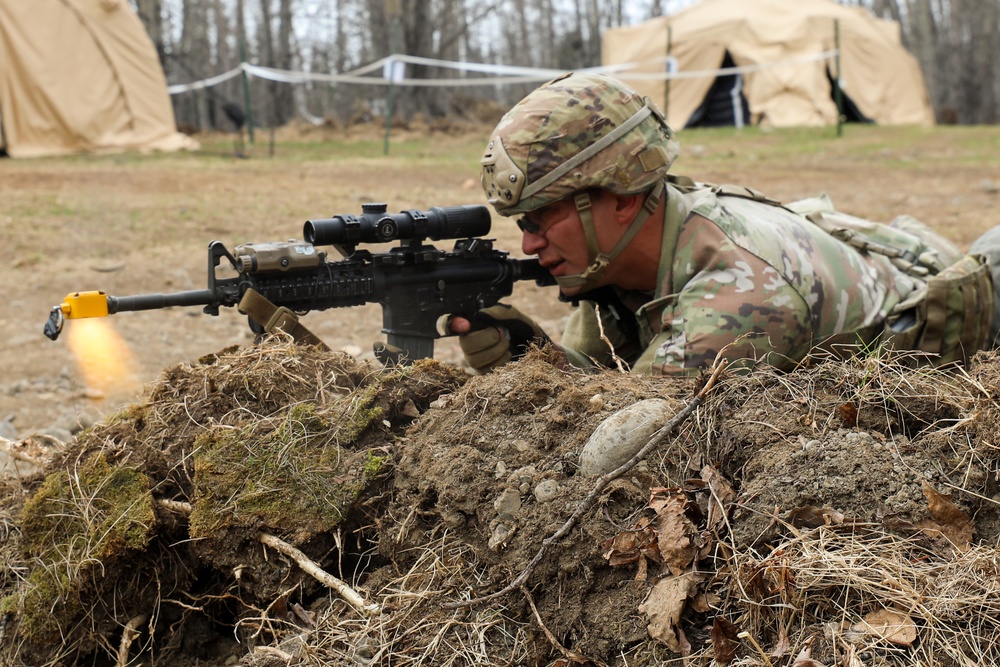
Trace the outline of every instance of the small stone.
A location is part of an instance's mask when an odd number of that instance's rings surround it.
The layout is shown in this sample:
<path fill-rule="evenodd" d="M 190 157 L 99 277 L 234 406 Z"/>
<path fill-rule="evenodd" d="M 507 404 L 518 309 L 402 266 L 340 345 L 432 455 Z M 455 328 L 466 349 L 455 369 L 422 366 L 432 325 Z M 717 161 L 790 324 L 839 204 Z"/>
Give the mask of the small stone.
<path fill-rule="evenodd" d="M 555 480 L 549 479 L 545 479 L 538 484 L 534 490 L 534 496 L 537 502 L 542 503 L 546 503 L 551 501 L 558 497 L 560 493 L 560 486 Z"/>
<path fill-rule="evenodd" d="M 602 394 L 598 393 L 591 397 L 588 402 L 589 404 L 589 410 L 593 412 L 598 412 L 604 409 L 605 405 L 605 401 Z"/>
<path fill-rule="evenodd" d="M 494 502 L 494 507 L 501 519 L 510 520 L 514 518 L 521 507 L 521 496 L 519 492 L 514 489 L 508 487 L 498 496 Z"/>
<path fill-rule="evenodd" d="M 430 408 L 445 409 L 449 406 L 452 401 L 452 394 L 443 394 L 430 403 Z"/>
<path fill-rule="evenodd" d="M 497 550 L 506 546 L 508 541 L 516 531 L 516 528 L 508 526 L 501 522 L 496 525 L 488 542 L 488 547 L 493 550 Z"/>

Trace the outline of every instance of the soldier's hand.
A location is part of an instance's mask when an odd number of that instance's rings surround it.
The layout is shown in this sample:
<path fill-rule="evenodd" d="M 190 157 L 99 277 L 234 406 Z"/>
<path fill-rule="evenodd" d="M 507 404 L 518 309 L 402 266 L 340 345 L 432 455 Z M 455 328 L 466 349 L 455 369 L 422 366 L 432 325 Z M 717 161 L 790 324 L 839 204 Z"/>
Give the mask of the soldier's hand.
<path fill-rule="evenodd" d="M 533 320 L 512 306 L 498 304 L 489 308 L 479 311 L 467 319 L 462 317 L 453 317 L 449 324 L 450 332 L 459 334 L 459 343 L 468 364 L 480 374 L 488 372 L 501 365 L 521 357 L 532 344 L 541 345 L 550 342 L 549 338 Z"/>

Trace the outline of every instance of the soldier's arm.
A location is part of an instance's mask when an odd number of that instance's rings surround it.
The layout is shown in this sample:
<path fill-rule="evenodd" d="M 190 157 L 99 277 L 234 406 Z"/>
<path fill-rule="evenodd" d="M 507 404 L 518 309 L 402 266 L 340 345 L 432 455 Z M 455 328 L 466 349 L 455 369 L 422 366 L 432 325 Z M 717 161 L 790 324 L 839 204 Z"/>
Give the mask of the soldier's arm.
<path fill-rule="evenodd" d="M 747 252 L 731 266 L 702 271 L 694 276 L 677 295 L 666 298 L 661 316 L 663 327 L 636 363 L 635 370 L 654 374 L 677 375 L 695 374 L 712 365 L 717 357 L 725 358 L 737 367 L 748 367 L 761 362 L 783 369 L 789 369 L 807 354 L 812 345 L 813 333 L 809 310 L 796 290 L 783 281 L 766 263 Z"/>

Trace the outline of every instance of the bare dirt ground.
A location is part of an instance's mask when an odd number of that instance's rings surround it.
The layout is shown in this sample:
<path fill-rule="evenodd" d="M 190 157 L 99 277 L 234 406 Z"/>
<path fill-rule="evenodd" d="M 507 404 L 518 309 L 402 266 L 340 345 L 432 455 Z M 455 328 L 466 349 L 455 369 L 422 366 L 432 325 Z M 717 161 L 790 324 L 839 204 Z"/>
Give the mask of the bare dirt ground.
<path fill-rule="evenodd" d="M 483 202 L 476 171 L 485 128 L 449 134 L 398 130 L 385 157 L 379 127 L 351 131 L 283 130 L 270 158 L 266 134 L 259 131 L 249 159 L 234 159 L 229 138 L 207 139 L 201 153 L 167 156 L 111 156 L 0 162 L 0 221 L 7 260 L 0 265 L 0 284 L 7 286 L 7 303 L 0 317 L 0 420 L 9 419 L 18 433 L 74 422 L 130 401 L 164 368 L 249 339 L 244 319 L 233 311 L 212 319 L 195 309 L 120 314 L 111 320 L 130 350 L 135 383 L 88 389 L 65 339 L 52 344 L 40 334 L 49 309 L 72 291 L 98 289 L 116 295 L 204 288 L 207 242 L 217 238 L 228 245 L 299 238 L 304 219 L 358 211 L 365 201 L 383 201 L 393 210 Z M 849 127 L 839 140 L 832 128 L 771 133 L 722 131 L 681 133 L 682 154 L 674 170 L 704 181 L 749 185 L 787 202 L 825 192 L 846 212 L 884 222 L 908 212 L 966 247 L 984 230 L 1000 222 L 1000 131 L 995 128 L 943 128 L 933 129 Z M 305 322 L 329 344 L 368 358 L 382 322 L 376 306 L 311 315 Z M 557 336 L 568 310 L 531 285 L 519 285 L 514 300 Z M 493 233 L 499 247 L 521 257 L 517 230 L 509 221 L 495 219 Z M 435 356 L 448 362 L 459 358 L 453 341 L 441 340 Z"/>
<path fill-rule="evenodd" d="M 358 211 L 363 201 L 385 201 L 394 209 L 480 202 L 473 175 L 480 141 L 467 135 L 411 133 L 398 138 L 388 158 L 369 134 L 351 138 L 287 130 L 272 159 L 259 146 L 251 159 L 233 159 L 219 140 L 198 155 L 84 158 L 0 163 L 0 216 L 11 258 L 0 270 L 11 299 L 0 327 L 4 340 L 0 411 L 22 437 L 36 429 L 74 430 L 79 420 L 98 420 L 60 451 L 19 450 L 45 469 L 0 481 L 0 662 L 16 665 L 97 664 L 245 665 L 603 665 L 702 664 L 820 666 L 997 664 L 1000 609 L 1000 450 L 997 357 L 986 353 L 965 372 L 916 370 L 876 356 L 815 364 L 792 373 L 674 379 L 573 371 L 542 351 L 488 376 L 471 377 L 460 368 L 454 342 L 441 340 L 436 360 L 385 370 L 369 362 L 381 319 L 375 307 L 312 314 L 305 321 L 335 352 L 271 343 L 252 346 L 243 318 L 231 312 L 216 318 L 181 309 L 113 316 L 132 378 L 117 385 L 87 380 L 66 339 L 52 344 L 40 334 L 48 309 L 71 290 L 101 288 L 118 295 L 203 287 L 207 239 L 236 243 L 294 238 L 305 218 Z M 998 220 L 1000 130 L 976 128 L 907 129 L 849 128 L 841 140 L 828 131 L 688 133 L 677 171 L 705 181 L 744 183 L 786 201 L 826 192 L 844 211 L 882 221 L 909 212 L 965 246 Z M 580 454 L 603 425 L 644 399 L 657 399 L 677 421 L 632 468 L 613 478 L 587 476 Z M 512 299 L 556 335 L 569 310 L 542 289 L 522 284 Z M 493 237 L 519 257 L 514 225 L 497 219 Z M 320 577 L 303 556 L 351 585 L 359 600 Z"/>

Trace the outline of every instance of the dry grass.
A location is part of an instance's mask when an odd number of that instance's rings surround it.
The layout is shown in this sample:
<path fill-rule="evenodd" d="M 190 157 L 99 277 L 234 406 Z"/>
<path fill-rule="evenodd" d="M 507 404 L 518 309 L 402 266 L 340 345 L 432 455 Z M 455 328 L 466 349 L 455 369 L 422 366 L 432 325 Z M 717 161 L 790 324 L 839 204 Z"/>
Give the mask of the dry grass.
<path fill-rule="evenodd" d="M 294 563 L 259 546 L 257 530 L 303 530 L 305 511 L 264 524 L 253 518 L 238 495 L 256 486 L 209 484 L 193 450 L 210 432 L 243 460 L 225 466 L 226 471 L 243 470 L 251 458 L 264 467 L 240 474 L 279 494 L 314 473 L 296 447 L 347 446 L 339 419 L 355 420 L 375 400 L 393 426 L 365 447 L 401 434 L 406 401 L 414 400 L 423 412 L 436 395 L 460 385 L 454 371 L 434 362 L 413 370 L 382 371 L 335 354 L 292 347 L 287 342 L 237 349 L 165 373 L 145 404 L 122 412 L 81 439 L 52 473 L 64 482 L 46 491 L 40 480 L 27 481 L 34 496 L 25 515 L 20 501 L 4 503 L 0 514 L 0 588 L 8 597 L 0 616 L 2 655 L 12 665 L 29 659 L 23 654 L 24 605 L 32 576 L 55 582 L 53 610 L 79 605 L 83 613 L 67 616 L 47 653 L 32 664 L 54 665 L 93 652 L 115 657 L 130 636 L 127 625 L 139 616 L 150 614 L 131 650 L 151 649 L 159 661 L 198 618 L 217 618 L 224 603 L 243 642 L 244 665 L 504 665 L 573 661 L 575 648 L 564 631 L 555 639 L 546 630 L 552 608 L 535 611 L 519 592 L 467 608 L 447 606 L 501 588 L 516 575 L 503 560 L 484 560 L 486 535 L 466 530 L 461 537 L 443 522 L 436 506 L 412 506 L 398 514 L 379 514 L 381 495 L 372 499 L 371 524 L 394 523 L 412 544 L 416 516 L 422 531 L 418 547 L 396 552 L 398 545 L 368 543 L 345 573 L 332 557 L 332 571 L 384 611 L 369 617 L 300 574 Z M 871 515 L 834 518 L 813 530 L 786 518 L 794 506 L 756 507 L 745 496 L 729 508 L 729 530 L 710 537 L 713 548 L 695 565 L 707 576 L 703 592 L 712 601 L 709 610 L 687 609 L 681 623 L 693 639 L 721 616 L 749 635 L 739 643 L 733 665 L 788 665 L 805 646 L 825 666 L 1000 664 L 1000 545 L 983 531 L 969 547 L 931 539 L 916 515 L 897 522 L 879 521 L 876 499 L 868 502 Z M 767 372 L 725 377 L 681 432 L 651 465 L 690 471 L 694 461 L 719 461 L 725 476 L 746 490 L 746 464 L 803 435 L 825 438 L 866 429 L 895 445 L 885 455 L 908 470 L 910 451 L 941 451 L 939 481 L 977 521 L 999 514 L 990 492 L 1000 467 L 996 432 L 1000 373 L 993 355 L 984 355 L 969 371 L 913 368 L 906 356 L 870 355 L 845 361 L 824 360 L 786 375 Z M 150 498 L 189 501 L 227 525 L 215 533 L 202 528 L 196 543 L 186 517 L 158 511 L 153 526 L 143 524 L 130 512 Z M 346 530 L 329 525 L 298 536 L 316 559 L 357 548 L 348 544 L 353 534 L 380 532 L 374 524 Z M 649 638 L 593 658 L 619 666 L 684 661 Z M 462 385 L 495 410 L 537 381 L 505 369 L 495 388 L 481 381 Z M 131 470 L 150 475 L 145 494 L 125 494 L 112 513 L 107 501 L 113 471 Z M 751 544 L 734 538 L 746 518 L 734 510 L 750 508 L 772 521 L 766 541 Z M 916 635 L 913 639 L 895 642 L 864 626 L 873 614 L 890 613 Z M 608 371 L 606 375 L 579 375 L 579 386 L 638 387 L 639 379 Z M 180 572 L 194 563 L 213 570 L 214 586 L 198 588 Z M 128 541 L 129 527 L 157 532 L 164 539 L 156 549 Z M 687 660 L 689 664 L 710 664 L 713 642 L 702 637 Z M 578 389 L 574 375 L 560 374 L 567 393 L 588 404 L 594 391 Z M 531 596 L 546 593 L 547 581 L 528 581 Z M 465 414 L 470 395 L 456 396 L 452 410 Z M 584 538 L 586 530 L 565 537 L 561 546 Z M 277 463 L 267 463 L 267 443 L 273 443 Z M 527 535 L 537 548 L 549 532 Z M 635 616 L 635 605 L 615 608 L 623 616 Z M 546 419 L 559 409 L 534 412 L 532 419 Z M 544 376 L 543 360 L 525 371 Z M 54 553 L 40 551 L 42 544 L 63 545 Z M 212 488 L 222 493 L 214 506 L 207 495 Z M 587 562 L 597 572 L 605 563 Z"/>
<path fill-rule="evenodd" d="M 774 636 L 776 628 L 785 639 L 781 653 L 794 655 L 812 637 L 826 639 L 828 658 L 838 665 L 987 665 L 1000 663 L 1000 647 L 994 639 L 1000 635 L 1000 552 L 995 546 L 979 545 L 948 558 L 926 548 L 916 540 L 901 538 L 873 525 L 856 525 L 848 527 L 822 527 L 790 537 L 761 559 L 751 552 L 739 550 L 728 560 L 732 576 L 728 604 L 741 613 L 737 622 L 755 637 Z M 864 617 L 887 609 L 914 626 L 916 640 L 893 643 L 886 634 L 865 630 Z M 762 664 L 752 659 L 739 664 Z"/>

